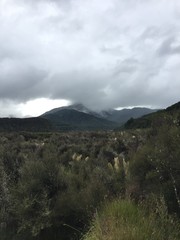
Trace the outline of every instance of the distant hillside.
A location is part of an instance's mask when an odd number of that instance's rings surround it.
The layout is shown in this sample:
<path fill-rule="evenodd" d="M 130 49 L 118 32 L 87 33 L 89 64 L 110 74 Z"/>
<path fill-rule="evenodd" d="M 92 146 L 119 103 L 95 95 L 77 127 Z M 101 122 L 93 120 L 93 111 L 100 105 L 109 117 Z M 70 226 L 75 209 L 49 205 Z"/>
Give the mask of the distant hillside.
<path fill-rule="evenodd" d="M 62 107 L 53 109 L 40 116 L 51 121 L 56 130 L 104 130 L 113 129 L 120 126 L 126 122 L 126 121 L 132 117 L 137 118 L 146 114 L 149 113 L 156 111 L 151 109 L 145 108 L 138 108 L 118 110 L 110 109 L 110 110 L 95 112 L 81 104 L 76 104 L 65 107 Z"/>
<path fill-rule="evenodd" d="M 100 118 L 90 114 L 78 111 L 71 109 L 61 109 L 58 111 L 43 114 L 42 117 L 47 119 L 51 121 L 56 130 L 103 130 L 112 129 L 118 125 L 115 123 L 102 118 Z"/>
<path fill-rule="evenodd" d="M 169 111 L 173 111 L 180 110 L 180 102 L 178 102 L 172 105 L 165 109 L 167 110 L 164 111 L 168 112 Z"/>
<path fill-rule="evenodd" d="M 52 130 L 52 126 L 50 122 L 46 119 L 44 119 L 39 117 L 36 117 L 32 118 L 0 118 L 0 131 L 2 132 L 6 131 L 10 132 L 11 131 L 15 132 L 16 131 L 24 131 L 37 132 L 48 131 Z"/>
<path fill-rule="evenodd" d="M 131 118 L 138 118 L 144 115 L 152 113 L 158 111 L 157 109 L 151 109 L 147 108 L 135 107 L 136 108 L 129 109 L 115 110 L 103 111 L 102 113 L 104 117 L 108 120 L 112 121 L 117 122 L 121 125 L 125 123 L 125 122 Z"/>
<path fill-rule="evenodd" d="M 145 108 L 135 108 L 131 109 L 115 110 L 111 109 L 109 110 L 96 112 L 88 108 L 81 104 L 75 104 L 70 106 L 57 108 L 51 110 L 45 113 L 39 117 L 29 118 L 0 118 L 0 132 L 7 131 L 25 131 L 38 132 L 43 131 L 41 132 L 48 131 L 61 131 L 82 130 L 86 131 L 87 130 L 112 130 L 121 126 L 130 118 L 136 118 L 150 112 L 155 111 L 151 109 Z"/>
<path fill-rule="evenodd" d="M 160 110 L 154 113 L 152 113 L 136 119 L 132 118 L 129 119 L 122 127 L 122 128 L 127 129 L 147 128 L 151 127 L 154 125 L 161 125 L 165 122 L 166 122 L 170 124 L 176 123 L 174 124 L 180 124 L 180 102 L 176 103 L 163 110 Z"/>

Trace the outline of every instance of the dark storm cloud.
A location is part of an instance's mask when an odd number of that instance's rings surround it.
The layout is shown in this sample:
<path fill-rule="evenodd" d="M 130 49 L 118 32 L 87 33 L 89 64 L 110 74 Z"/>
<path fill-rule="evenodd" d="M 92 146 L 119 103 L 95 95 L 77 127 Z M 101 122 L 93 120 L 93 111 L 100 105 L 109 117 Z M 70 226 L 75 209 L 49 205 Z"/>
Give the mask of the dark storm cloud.
<path fill-rule="evenodd" d="M 2 63 L 1 61 L 1 78 L 1 82 L 0 95 L 2 99 L 10 99 L 14 100 L 18 102 L 25 101 L 30 99 L 35 98 L 38 96 L 40 97 L 44 95 L 44 91 L 42 88 L 43 82 L 48 74 L 44 71 L 30 66 L 24 66 L 23 67 L 21 63 L 15 63 L 11 60 L 7 60 Z"/>
<path fill-rule="evenodd" d="M 149 105 L 157 107 L 163 107 L 179 100 L 179 96 L 180 82 L 178 78 L 180 74 L 180 23 L 179 19 L 180 5 L 178 0 L 164 0 L 158 1 L 152 0 L 146 1 L 122 0 L 30 0 L 8 0 L 0 2 L 0 106 L 8 102 L 15 102 L 22 103 L 29 100 L 42 97 L 54 99 L 66 99 L 75 102 L 81 102 L 90 107 L 98 109 L 109 107 L 122 107 L 138 105 Z"/>
<path fill-rule="evenodd" d="M 104 103 L 102 102 L 106 95 L 103 90 L 106 86 L 107 85 L 109 80 L 107 76 L 109 74 L 106 72 L 101 71 L 89 72 L 87 68 L 87 70 L 81 71 L 66 72 L 66 73 L 57 74 L 51 78 L 49 80 L 48 86 L 52 85 L 51 86 L 51 93 L 52 93 L 51 97 L 56 99 L 60 97 L 61 95 L 61 98 L 65 98 L 70 100 L 73 102 L 82 102 L 88 106 L 90 107 L 97 108 L 102 108 Z M 98 104 L 97 103 L 97 99 L 99 99 Z M 54 84 L 50 84 L 50 82 L 52 83 Z"/>

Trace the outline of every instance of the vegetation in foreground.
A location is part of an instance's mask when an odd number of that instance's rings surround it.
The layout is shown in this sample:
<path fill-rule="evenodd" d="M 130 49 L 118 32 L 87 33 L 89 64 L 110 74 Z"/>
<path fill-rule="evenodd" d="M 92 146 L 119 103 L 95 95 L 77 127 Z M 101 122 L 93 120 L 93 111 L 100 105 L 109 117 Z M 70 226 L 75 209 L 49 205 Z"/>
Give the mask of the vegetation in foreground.
<path fill-rule="evenodd" d="M 179 221 L 169 216 L 174 215 L 179 219 L 180 213 L 180 133 L 178 114 L 172 114 L 159 119 L 154 119 L 153 125 L 150 129 L 142 130 L 138 129 L 134 130 L 111 132 L 83 132 L 61 133 L 5 133 L 0 135 L 0 226 L 1 240 L 53 240 L 80 239 L 83 233 L 88 231 L 90 220 L 96 217 L 91 229 L 84 239 L 119 239 L 114 233 L 120 234 L 120 229 L 126 229 L 126 239 L 152 239 L 152 232 L 157 233 L 155 239 L 163 239 L 166 233 L 166 239 L 179 239 Z M 145 206 L 149 206 L 147 201 L 153 195 L 157 199 L 163 199 L 163 208 L 159 202 L 157 209 L 165 210 L 158 212 L 149 207 L 147 213 L 142 206 L 133 205 L 130 200 L 138 204 L 143 202 Z M 111 202 L 98 214 L 100 206 L 106 201 Z M 135 238 L 139 233 L 139 225 L 143 228 L 141 238 Z M 108 234 L 103 236 L 105 229 L 108 224 Z M 112 199 L 124 199 L 119 202 Z"/>
<path fill-rule="evenodd" d="M 115 200 L 110 202 L 105 205 L 99 214 L 97 214 L 88 233 L 83 237 L 83 240 L 148 240 L 165 240 L 163 239 L 172 240 L 176 240 L 180 239 L 180 227 L 176 219 L 168 215 L 166 207 L 164 202 L 161 198 L 159 201 L 153 202 L 151 199 L 151 213 L 144 209 L 147 203 L 140 206 L 138 206 L 132 202 L 125 200 Z"/>

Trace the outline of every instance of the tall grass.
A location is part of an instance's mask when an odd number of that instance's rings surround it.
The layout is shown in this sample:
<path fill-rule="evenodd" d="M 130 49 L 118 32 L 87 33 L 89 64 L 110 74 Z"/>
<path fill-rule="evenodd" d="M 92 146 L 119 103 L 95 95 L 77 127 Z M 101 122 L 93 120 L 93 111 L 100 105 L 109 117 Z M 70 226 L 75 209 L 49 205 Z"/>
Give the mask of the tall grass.
<path fill-rule="evenodd" d="M 106 204 L 103 208 L 100 214 L 96 214 L 95 220 L 92 223 L 91 229 L 89 231 L 83 238 L 83 240 L 180 240 L 180 229 L 179 225 L 172 217 L 168 216 L 166 211 L 164 211 L 164 206 L 160 207 L 151 213 L 146 214 L 148 213 L 142 208 L 129 201 L 123 200 L 117 200 Z"/>

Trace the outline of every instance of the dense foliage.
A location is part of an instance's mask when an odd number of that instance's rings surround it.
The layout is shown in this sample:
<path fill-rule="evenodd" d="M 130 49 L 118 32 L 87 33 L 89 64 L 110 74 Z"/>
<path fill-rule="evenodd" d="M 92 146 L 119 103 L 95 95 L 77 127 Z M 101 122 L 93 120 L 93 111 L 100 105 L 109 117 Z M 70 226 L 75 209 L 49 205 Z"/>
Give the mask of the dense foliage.
<path fill-rule="evenodd" d="M 0 118 L 0 132 L 13 132 L 24 131 L 37 132 L 48 131 L 52 131 L 53 129 L 51 122 L 46 119 L 38 117 L 30 118 Z"/>
<path fill-rule="evenodd" d="M 135 226 L 130 224 L 131 219 L 126 220 L 127 226 L 137 227 L 141 225 L 145 227 L 149 225 L 149 230 L 143 234 L 148 234 L 151 230 L 157 232 L 156 224 L 167 227 L 163 221 L 171 218 L 169 214 L 174 215 L 179 219 L 180 213 L 180 141 L 179 112 L 169 114 L 164 113 L 159 118 L 153 119 L 152 127 L 144 130 L 140 129 L 124 131 L 51 133 L 1 133 L 0 138 L 0 228 L 2 240 L 25 240 L 37 239 L 41 240 L 70 239 L 79 239 L 82 234 L 87 231 L 91 220 L 95 217 L 96 221 L 99 207 L 105 202 L 114 202 L 114 199 L 125 199 L 124 206 L 130 206 L 125 209 L 132 210 L 130 200 L 138 204 L 143 202 L 147 209 L 147 213 L 142 210 L 135 210 L 140 221 Z M 156 199 L 163 199 L 163 214 L 157 213 L 151 216 L 152 205 L 149 201 L 152 197 Z M 169 228 L 176 229 L 175 234 L 179 236 L 178 220 Z M 109 223 L 116 232 L 114 218 Z M 86 239 L 111 239 L 104 236 Z M 169 231 L 169 239 L 178 239 Z M 159 232 L 159 239 L 163 239 L 163 233 Z M 109 214 L 103 209 L 104 218 Z M 147 235 L 143 235 L 141 239 L 147 239 Z"/>
<path fill-rule="evenodd" d="M 58 134 L 54 133 L 40 134 L 27 133 L 15 134 L 2 134 L 0 137 L 0 162 L 1 172 L 0 179 L 1 183 L 0 196 L 1 205 L 0 214 L 0 220 L 2 228 L 13 229 L 20 234 L 16 235 L 21 239 L 21 236 L 43 236 L 43 240 L 48 236 L 47 232 L 53 232 L 52 239 L 60 232 L 61 236 L 63 230 L 72 234 L 71 230 L 75 228 L 77 233 L 85 228 L 89 220 L 94 213 L 96 208 L 106 199 L 125 195 L 125 174 L 123 166 L 123 158 L 127 153 L 129 148 L 134 149 L 136 140 L 132 139 L 130 134 L 125 134 L 127 139 L 131 139 L 123 142 L 120 133 L 91 132 L 89 133 L 78 133 Z M 69 240 L 69 235 L 65 237 Z"/>

